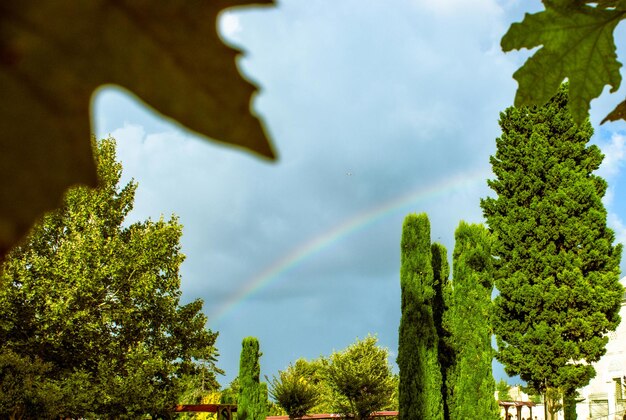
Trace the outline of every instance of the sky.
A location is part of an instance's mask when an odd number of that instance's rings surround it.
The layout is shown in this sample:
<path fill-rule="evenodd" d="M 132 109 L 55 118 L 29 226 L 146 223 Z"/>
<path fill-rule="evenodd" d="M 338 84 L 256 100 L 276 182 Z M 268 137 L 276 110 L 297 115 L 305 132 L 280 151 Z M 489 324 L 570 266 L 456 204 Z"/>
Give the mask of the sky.
<path fill-rule="evenodd" d="M 218 366 L 226 371 L 219 381 L 226 386 L 237 374 L 242 338 L 253 335 L 260 340 L 262 375 L 273 376 L 300 357 L 311 359 L 343 349 L 356 340 L 373 333 L 390 352 L 390 360 L 395 364 L 400 316 L 400 241 L 403 218 L 409 213 L 427 212 L 431 225 L 431 239 L 445 245 L 450 255 L 454 245 L 454 232 L 460 221 L 483 223 L 479 200 L 491 194 L 485 181 L 492 176 L 488 157 L 495 152 L 499 113 L 512 104 L 517 86 L 511 75 L 524 61 L 528 52 L 502 53 L 498 42 L 510 24 L 541 7 L 539 1 L 517 0 L 341 0 L 282 0 L 276 8 L 233 9 L 221 15 L 218 26 L 224 39 L 246 52 L 237 63 L 246 77 L 262 87 L 251 106 L 263 119 L 280 157 L 273 164 L 244 152 L 205 140 L 173 124 L 119 87 L 107 86 L 94 96 L 93 109 L 96 136 L 116 138 L 125 183 L 133 178 L 139 185 L 129 222 L 177 215 L 183 225 L 182 303 L 202 297 L 209 328 L 218 332 Z M 599 122 L 624 96 L 626 88 L 592 102 L 591 121 L 596 131 L 592 140 L 607 155 L 599 172 L 610 184 L 604 201 L 618 241 L 626 243 L 626 124 L 616 122 L 599 127 Z M 505 377 L 501 365 L 494 368 L 496 379 Z"/>

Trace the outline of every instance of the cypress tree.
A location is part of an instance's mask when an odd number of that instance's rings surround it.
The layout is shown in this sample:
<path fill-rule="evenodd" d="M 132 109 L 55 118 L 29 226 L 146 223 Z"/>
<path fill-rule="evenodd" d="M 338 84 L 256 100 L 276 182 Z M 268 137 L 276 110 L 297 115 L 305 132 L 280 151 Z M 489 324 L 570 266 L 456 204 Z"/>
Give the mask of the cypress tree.
<path fill-rule="evenodd" d="M 498 197 L 482 199 L 481 205 L 489 227 L 495 234 L 494 254 L 497 258 L 496 288 L 501 292 L 495 299 L 494 329 L 499 349 L 497 356 L 509 375 L 519 375 L 536 391 L 551 395 L 558 389 L 572 391 L 586 384 L 595 373 L 591 364 L 603 356 L 608 338 L 606 334 L 618 325 L 622 288 L 619 282 L 619 264 L 622 250 L 621 245 L 613 246 L 614 234 L 606 225 L 606 211 L 601 201 L 607 187 L 606 181 L 592 173 L 600 166 L 603 156 L 597 146 L 587 146 L 593 131 L 590 122 L 575 125 L 567 108 L 567 86 L 563 88 L 543 107 L 508 108 L 500 116 L 502 135 L 497 140 L 497 151 L 490 161 L 497 179 L 487 181 Z"/>
<path fill-rule="evenodd" d="M 404 220 L 401 244 L 401 301 L 402 314 L 399 332 L 399 348 L 397 360 L 400 372 L 399 395 L 399 420 L 427 419 L 443 419 L 443 405 L 441 393 L 442 382 L 437 349 L 438 344 L 432 306 L 434 297 L 433 276 L 430 237 L 430 224 L 426 214 L 410 214 Z"/>
<path fill-rule="evenodd" d="M 447 372 L 453 360 L 453 354 L 452 349 L 449 345 L 449 332 L 444 325 L 443 319 L 448 307 L 451 296 L 451 285 L 449 281 L 449 267 L 446 248 L 441 244 L 437 243 L 433 243 L 431 247 L 433 275 L 434 296 L 433 301 L 433 317 L 438 339 L 438 358 L 442 379 L 442 384 L 441 393 L 443 400 L 443 415 L 445 420 L 449 420 L 450 418 L 447 401 L 446 397 L 448 393 L 447 388 Z"/>
<path fill-rule="evenodd" d="M 242 343 L 242 350 L 240 359 L 239 378 L 240 389 L 239 394 L 237 412 L 237 418 L 240 420 L 265 420 L 267 413 L 267 387 L 265 383 L 260 383 L 260 368 L 259 359 L 261 355 L 259 348 L 259 343 L 257 338 L 253 337 L 246 337 Z"/>
<path fill-rule="evenodd" d="M 455 233 L 455 246 L 453 256 L 453 274 L 451 298 L 449 308 L 445 315 L 445 324 L 451 333 L 447 341 L 455 354 L 448 372 L 448 407 L 451 419 L 475 419 L 496 420 L 500 418 L 497 402 L 494 398 L 495 382 L 492 375 L 492 366 L 493 350 L 491 346 L 491 330 L 489 320 L 491 302 L 493 265 L 490 250 L 489 232 L 483 225 L 469 224 L 462 221 Z"/>

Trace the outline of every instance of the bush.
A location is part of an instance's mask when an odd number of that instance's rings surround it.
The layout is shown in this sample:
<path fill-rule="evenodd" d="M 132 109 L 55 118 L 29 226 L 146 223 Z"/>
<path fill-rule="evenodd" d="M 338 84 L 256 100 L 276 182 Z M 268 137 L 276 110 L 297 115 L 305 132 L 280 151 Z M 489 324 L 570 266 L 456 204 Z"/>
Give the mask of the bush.
<path fill-rule="evenodd" d="M 377 345 L 377 338 L 369 336 L 363 340 L 358 340 L 342 352 L 334 352 L 328 360 L 324 360 L 326 377 L 330 388 L 338 394 L 345 398 L 346 403 L 339 409 L 345 414 L 354 416 L 357 420 L 366 419 L 372 412 L 386 408 L 393 403 L 396 386 L 388 361 L 388 350 Z"/>
<path fill-rule="evenodd" d="M 287 413 L 291 419 L 298 418 L 304 416 L 315 406 L 319 399 L 319 390 L 312 382 L 307 379 L 302 369 L 298 369 L 298 364 L 296 361 L 296 365 L 289 365 L 287 369 L 283 371 L 279 371 L 279 376 L 268 380 L 270 387 L 269 391 L 270 395 Z"/>

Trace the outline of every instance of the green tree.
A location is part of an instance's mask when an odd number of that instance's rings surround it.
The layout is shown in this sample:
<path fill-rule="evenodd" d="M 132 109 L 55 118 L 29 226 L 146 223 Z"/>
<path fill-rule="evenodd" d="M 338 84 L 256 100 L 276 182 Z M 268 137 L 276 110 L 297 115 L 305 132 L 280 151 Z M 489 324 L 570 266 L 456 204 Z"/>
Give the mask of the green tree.
<path fill-rule="evenodd" d="M 64 395 L 64 390 L 59 381 L 49 377 L 48 375 L 52 367 L 50 363 L 44 363 L 40 359 L 21 356 L 8 349 L 4 349 L 0 354 L 0 417 L 14 419 L 43 417 L 52 418 L 61 409 L 62 401 L 69 395 Z"/>
<path fill-rule="evenodd" d="M 220 403 L 223 404 L 237 404 L 240 391 L 241 388 L 239 382 L 239 377 L 235 377 L 231 382 L 228 387 L 224 388 L 221 392 Z"/>
<path fill-rule="evenodd" d="M 310 361 L 301 358 L 295 361 L 293 367 L 298 376 L 302 377 L 316 389 L 317 396 L 315 405 L 308 411 L 312 413 L 329 413 L 333 412 L 341 407 L 346 407 L 348 403 L 343 396 L 336 391 L 331 385 L 328 379 L 326 368 L 328 361 L 326 357 L 320 357 Z"/>
<path fill-rule="evenodd" d="M 563 403 L 564 415 L 564 419 L 569 420 L 577 420 L 576 400 L 579 395 L 577 391 L 575 390 L 571 392 L 564 392 Z"/>
<path fill-rule="evenodd" d="M 382 410 L 389 407 L 393 400 L 393 395 L 395 391 L 395 385 L 388 359 L 388 350 L 377 345 L 377 339 L 371 335 L 364 339 L 357 341 L 341 352 L 335 352 L 327 359 L 322 359 L 325 366 L 325 373 L 329 386 L 339 395 L 343 396 L 344 400 L 339 399 L 337 408 L 341 413 L 353 415 L 358 420 L 366 420 L 373 411 Z"/>
<path fill-rule="evenodd" d="M 597 361 L 605 352 L 608 331 L 614 330 L 618 324 L 622 287 L 619 282 L 619 267 L 622 245 L 613 246 L 614 234 L 606 225 L 606 211 L 601 201 L 607 187 L 606 182 L 592 173 L 600 166 L 603 157 L 598 147 L 586 145 L 593 133 L 589 122 L 576 126 L 567 108 L 567 86 L 563 87 L 544 107 L 510 107 L 501 114 L 500 123 L 502 134 L 497 140 L 497 152 L 490 160 L 497 179 L 487 181 L 498 197 L 482 199 L 481 205 L 488 224 L 495 237 L 493 253 L 497 258 L 495 313 L 493 320 L 498 346 L 497 358 L 503 363 L 508 375 L 520 375 L 532 389 L 542 393 L 552 389 L 573 390 L 586 384 L 595 373 L 591 363 Z"/>
<path fill-rule="evenodd" d="M 495 388 L 498 393 L 498 400 L 503 401 L 512 401 L 512 398 L 510 394 L 510 390 L 511 386 L 508 383 L 508 382 L 503 379 L 502 379 L 496 383 L 496 388 Z"/>
<path fill-rule="evenodd" d="M 449 339 L 450 333 L 444 324 L 444 315 L 448 310 L 451 297 L 451 283 L 449 280 L 449 267 L 446 248 L 442 245 L 438 243 L 433 243 L 431 247 L 433 275 L 434 281 L 433 280 L 435 294 L 433 300 L 433 317 L 438 339 L 438 358 L 442 379 L 442 386 L 441 393 L 443 400 L 444 419 L 450 419 L 449 409 L 446 396 L 448 395 L 447 382 L 447 375 L 454 356 L 452 347 L 449 344 Z"/>
<path fill-rule="evenodd" d="M 238 375 L 240 388 L 238 399 L 238 403 L 237 416 L 239 420 L 265 420 L 267 413 L 267 385 L 260 382 L 260 366 L 259 361 L 261 355 L 258 339 L 254 337 L 246 337 L 242 342 L 242 350 L 240 359 L 239 376 Z"/>
<path fill-rule="evenodd" d="M 34 229 L 25 242 L 10 253 L 0 275 L 0 351 L 10 362 L 11 354 L 19 355 L 21 361 L 14 359 L 21 383 L 41 382 L 43 387 L 56 386 L 59 399 L 42 403 L 55 415 L 78 417 L 89 415 L 136 416 L 147 414 L 158 415 L 164 413 L 176 403 L 181 390 L 180 381 L 183 376 L 195 374 L 204 369 L 210 382 L 215 383 L 216 334 L 205 329 L 206 318 L 201 312 L 202 302 L 197 300 L 181 307 L 179 267 L 184 257 L 180 251 L 181 226 L 176 219 L 138 222 L 124 226 L 124 219 L 132 208 L 136 184 L 131 183 L 119 188 L 122 166 L 115 161 L 115 141 L 108 139 L 93 144 L 101 186 L 94 190 L 80 187 L 69 190 L 59 210 L 49 214 Z M 23 361 L 46 366 L 38 372 L 18 367 Z M 15 406 L 31 407 L 36 398 L 29 399 L 14 400 Z M 6 384 L 7 376 L 3 371 L 1 381 Z M 202 368 L 196 361 L 206 361 Z"/>
<path fill-rule="evenodd" d="M 450 332 L 449 343 L 454 353 L 454 358 L 448 372 L 448 405 L 451 419 L 499 419 L 499 410 L 493 395 L 495 384 L 492 374 L 493 351 L 491 345 L 491 335 L 490 318 L 493 268 L 489 233 L 484 226 L 461 221 L 455 233 L 455 246 L 453 256 L 453 269 L 452 294 L 449 307 L 444 316 L 444 323 Z"/>
<path fill-rule="evenodd" d="M 303 364 L 296 360 L 296 364 L 291 364 L 283 371 L 278 371 L 278 377 L 273 377 L 269 382 L 269 395 L 284 409 L 291 419 L 301 417 L 308 413 L 316 405 L 319 398 L 319 392 L 314 382 L 309 379 L 306 371 L 302 369 Z"/>
<path fill-rule="evenodd" d="M 426 214 L 410 214 L 404 220 L 401 243 L 401 319 L 399 331 L 399 348 L 397 360 L 400 375 L 399 382 L 399 420 L 430 419 L 434 420 L 443 418 L 442 380 L 438 357 L 438 342 L 433 313 L 433 300 L 435 296 L 430 237 L 430 224 Z"/>

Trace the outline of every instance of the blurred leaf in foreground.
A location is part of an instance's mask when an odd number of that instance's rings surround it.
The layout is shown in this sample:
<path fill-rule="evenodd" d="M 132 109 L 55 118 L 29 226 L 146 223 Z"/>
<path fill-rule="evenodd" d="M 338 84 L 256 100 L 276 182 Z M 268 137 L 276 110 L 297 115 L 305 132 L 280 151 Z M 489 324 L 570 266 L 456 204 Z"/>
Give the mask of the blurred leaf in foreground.
<path fill-rule="evenodd" d="M 530 49 L 541 46 L 514 75 L 519 84 L 515 100 L 515 107 L 545 104 L 557 91 L 564 79 L 569 79 L 570 93 L 569 107 L 576 123 L 582 123 L 588 115 L 590 101 L 599 96 L 606 85 L 611 85 L 611 92 L 615 92 L 620 86 L 621 76 L 619 72 L 621 65 L 617 58 L 613 33 L 616 26 L 626 14 L 624 2 L 616 1 L 593 2 L 595 6 L 588 5 L 584 2 L 569 0 L 544 0 L 545 10 L 534 14 L 527 14 L 522 22 L 512 24 L 502 39 L 501 45 L 504 51 L 525 48 Z"/>
<path fill-rule="evenodd" d="M 195 132 L 221 142 L 246 149 L 264 157 L 273 158 L 274 154 L 261 122 L 250 110 L 250 101 L 257 88 L 241 76 L 234 61 L 240 52 L 223 44 L 216 30 L 216 19 L 222 10 L 231 6 L 255 4 L 273 4 L 273 0 L 174 0 L 163 2 L 140 0 L 88 0 L 82 1 L 24 0 L 0 3 L 0 139 L 2 146 L 0 157 L 0 259 L 26 233 L 37 217 L 47 210 L 57 206 L 64 191 L 70 186 L 78 183 L 95 186 L 97 181 L 90 140 L 89 107 L 94 90 L 105 84 L 115 84 L 126 88 L 153 109 Z"/>

